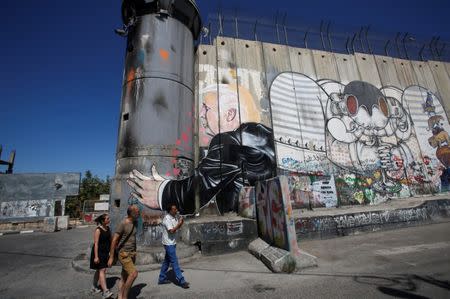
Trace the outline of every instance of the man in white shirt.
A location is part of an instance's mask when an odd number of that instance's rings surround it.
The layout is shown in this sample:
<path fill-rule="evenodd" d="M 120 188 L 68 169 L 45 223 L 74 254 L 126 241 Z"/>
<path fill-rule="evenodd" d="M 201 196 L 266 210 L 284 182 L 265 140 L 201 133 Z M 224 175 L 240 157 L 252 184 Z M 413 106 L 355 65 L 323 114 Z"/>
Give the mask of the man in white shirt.
<path fill-rule="evenodd" d="M 185 281 L 182 273 L 178 263 L 178 259 L 176 253 L 176 232 L 180 229 L 184 222 L 184 220 L 181 216 L 177 221 L 177 214 L 178 210 L 176 205 L 174 203 L 168 207 L 167 213 L 162 222 L 163 229 L 162 238 L 162 243 L 165 249 L 165 258 L 163 263 L 161 269 L 159 277 L 158 284 L 166 284 L 171 282 L 167 278 L 167 271 L 171 263 L 176 277 L 177 283 L 182 287 L 186 289 L 189 288 L 189 283 Z"/>

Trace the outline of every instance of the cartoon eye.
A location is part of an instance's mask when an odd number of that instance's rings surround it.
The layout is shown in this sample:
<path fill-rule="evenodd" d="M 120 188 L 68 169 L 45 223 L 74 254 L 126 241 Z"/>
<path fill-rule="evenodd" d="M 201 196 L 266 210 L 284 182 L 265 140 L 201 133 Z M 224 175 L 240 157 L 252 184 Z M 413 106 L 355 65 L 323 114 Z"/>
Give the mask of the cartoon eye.
<path fill-rule="evenodd" d="M 357 112 L 358 110 L 358 101 L 356 97 L 352 95 L 348 95 L 346 101 L 347 110 L 349 111 L 350 115 L 354 116 Z"/>
<path fill-rule="evenodd" d="M 379 98 L 378 101 L 379 107 L 380 109 L 387 118 L 389 115 L 389 107 L 386 99 L 384 98 Z"/>

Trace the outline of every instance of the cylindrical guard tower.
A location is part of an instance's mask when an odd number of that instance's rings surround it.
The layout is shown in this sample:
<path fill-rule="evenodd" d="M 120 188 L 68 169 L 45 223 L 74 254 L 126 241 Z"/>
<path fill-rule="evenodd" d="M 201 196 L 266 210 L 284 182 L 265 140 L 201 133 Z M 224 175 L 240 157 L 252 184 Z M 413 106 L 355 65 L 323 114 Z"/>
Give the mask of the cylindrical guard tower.
<path fill-rule="evenodd" d="M 131 202 L 130 189 L 126 181 L 130 172 L 135 169 L 146 175 L 150 173 L 153 164 L 160 174 L 172 179 L 185 178 L 193 169 L 194 89 L 194 42 L 198 37 L 201 25 L 199 12 L 194 0 L 123 0 L 122 5 L 123 30 L 117 30 L 123 35 L 127 35 L 127 43 L 117 150 L 115 174 L 111 190 L 111 215 L 113 227 L 126 215 L 126 209 Z M 138 228 L 139 235 L 138 240 L 141 245 L 160 245 L 158 240 L 160 232 L 153 226 L 156 216 L 161 215 L 141 205 L 141 222 Z"/>

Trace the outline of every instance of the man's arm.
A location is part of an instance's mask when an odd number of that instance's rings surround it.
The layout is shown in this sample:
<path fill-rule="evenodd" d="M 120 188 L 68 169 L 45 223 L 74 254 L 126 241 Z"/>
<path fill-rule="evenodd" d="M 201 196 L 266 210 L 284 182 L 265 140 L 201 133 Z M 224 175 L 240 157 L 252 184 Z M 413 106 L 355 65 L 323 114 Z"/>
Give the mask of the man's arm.
<path fill-rule="evenodd" d="M 182 217 L 180 217 L 180 219 L 175 227 L 174 227 L 170 229 L 167 230 L 171 233 L 174 233 L 182 226 L 184 222 L 184 218 Z"/>

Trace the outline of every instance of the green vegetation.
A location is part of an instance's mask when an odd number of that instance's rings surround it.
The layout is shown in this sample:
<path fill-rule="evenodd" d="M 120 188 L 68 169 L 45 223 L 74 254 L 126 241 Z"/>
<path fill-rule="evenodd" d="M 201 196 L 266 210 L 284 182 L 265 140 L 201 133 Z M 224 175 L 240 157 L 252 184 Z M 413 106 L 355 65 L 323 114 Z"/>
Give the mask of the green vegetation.
<path fill-rule="evenodd" d="M 65 210 L 65 214 L 72 218 L 79 218 L 81 215 L 83 204 L 86 200 L 98 200 L 100 194 L 109 194 L 110 190 L 110 179 L 108 175 L 105 180 L 93 175 L 89 170 L 85 172 L 84 176 L 81 181 L 79 195 L 77 196 L 68 196 L 66 199 Z"/>

